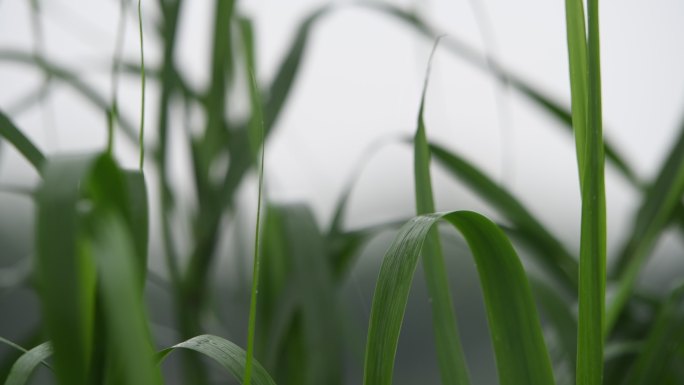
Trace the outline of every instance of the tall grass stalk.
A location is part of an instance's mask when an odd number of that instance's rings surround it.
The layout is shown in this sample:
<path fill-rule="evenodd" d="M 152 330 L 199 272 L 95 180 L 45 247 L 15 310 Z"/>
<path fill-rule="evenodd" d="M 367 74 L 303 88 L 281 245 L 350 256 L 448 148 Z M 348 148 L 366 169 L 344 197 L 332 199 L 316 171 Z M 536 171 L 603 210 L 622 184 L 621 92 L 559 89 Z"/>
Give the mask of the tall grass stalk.
<path fill-rule="evenodd" d="M 145 128 L 145 107 L 146 85 L 146 74 L 145 67 L 144 46 L 143 24 L 142 5 L 142 0 L 138 0 L 138 4 L 137 8 L 138 14 L 139 39 L 140 43 L 140 65 L 141 91 L 140 114 L 139 141 L 138 140 L 139 148 L 139 168 L 142 172 L 144 166 L 145 146 L 144 140 Z"/>

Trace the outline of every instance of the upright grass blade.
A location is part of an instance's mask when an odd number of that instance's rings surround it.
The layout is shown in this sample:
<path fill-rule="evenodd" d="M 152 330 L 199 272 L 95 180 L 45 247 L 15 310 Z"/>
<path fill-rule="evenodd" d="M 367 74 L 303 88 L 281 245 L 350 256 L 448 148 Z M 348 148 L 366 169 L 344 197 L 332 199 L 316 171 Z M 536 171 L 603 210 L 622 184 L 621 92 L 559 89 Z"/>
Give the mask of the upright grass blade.
<path fill-rule="evenodd" d="M 31 349 L 24 354 L 14 363 L 8 376 L 5 382 L 5 385 L 23 385 L 28 383 L 31 376 L 40 363 L 48 367 L 50 366 L 44 361 L 52 355 L 52 348 L 50 342 L 46 342 Z"/>
<path fill-rule="evenodd" d="M 128 213 L 131 219 L 131 231 L 133 238 L 136 253 L 140 257 L 136 259 L 136 268 L 139 275 L 139 282 L 143 287 L 144 285 L 147 268 L 147 252 L 149 237 L 149 209 L 145 176 L 141 171 L 130 171 L 128 170 L 123 172 L 128 198 Z"/>
<path fill-rule="evenodd" d="M 123 218 L 110 208 L 99 212 L 96 211 L 88 221 L 91 234 L 91 248 L 93 256 L 97 259 L 101 307 L 105 321 L 105 331 L 107 367 L 107 382 L 113 384 L 148 385 L 161 384 L 161 377 L 159 369 L 154 362 L 154 352 L 146 318 L 142 294 L 143 286 L 139 279 L 139 267 L 135 265 L 137 258 L 133 240 Z"/>
<path fill-rule="evenodd" d="M 565 0 L 566 12 L 566 29 L 569 64 L 571 95 L 571 124 L 574 132 L 580 185 L 581 190 L 585 169 L 586 139 L 588 127 L 588 92 L 587 43 L 584 8 L 583 1 L 577 0 Z"/>
<path fill-rule="evenodd" d="M 571 377 L 565 379 L 567 383 L 574 382 L 574 371 L 576 367 L 577 349 L 577 319 L 570 306 L 568 306 L 568 300 L 557 293 L 555 289 L 541 280 L 530 277 L 530 282 L 532 286 L 534 295 L 539 305 L 544 316 L 545 324 L 549 326 L 555 334 L 556 340 L 560 351 L 559 358 L 568 364 L 568 372 L 556 372 L 556 379 L 561 381 L 560 375 Z"/>
<path fill-rule="evenodd" d="M 203 354 L 213 359 L 232 374 L 235 379 L 244 384 L 244 379 L 246 360 L 246 352 L 231 342 L 219 337 L 211 335 L 200 335 L 161 351 L 158 355 L 159 362 L 163 360 L 172 352 L 178 349 L 182 349 L 193 350 Z M 256 360 L 253 367 L 253 383 L 256 385 L 276 385 L 267 372 Z"/>
<path fill-rule="evenodd" d="M 114 131 L 117 123 L 118 111 L 118 96 L 119 76 L 121 64 L 121 56 L 123 48 L 126 22 L 126 16 L 125 18 L 127 0 L 120 0 L 120 6 L 118 28 L 114 51 L 112 60 L 111 77 L 111 95 L 107 118 L 108 123 L 107 146 L 107 151 L 111 154 L 113 149 L 114 139 Z"/>
<path fill-rule="evenodd" d="M 267 335 L 269 346 L 267 362 L 276 364 L 278 380 L 290 383 L 296 378 L 298 384 L 341 384 L 343 373 L 341 350 L 340 325 L 337 319 L 337 303 L 330 259 L 327 258 L 324 238 L 317 225 L 313 213 L 306 205 L 269 206 L 267 221 L 269 239 L 264 246 L 265 255 L 275 266 L 266 267 L 264 276 L 276 278 L 277 282 L 265 281 L 264 286 L 266 298 L 271 306 L 269 320 L 263 320 L 269 326 Z M 280 245 L 281 250 L 273 250 Z"/>
<path fill-rule="evenodd" d="M 36 196 L 38 209 L 36 238 L 37 242 L 37 270 L 46 328 L 55 349 L 55 368 L 59 382 L 63 384 L 84 384 L 99 380 L 99 359 L 95 353 L 102 347 L 94 345 L 94 339 L 114 327 L 120 333 L 137 337 L 126 345 L 143 354 L 145 341 L 136 330 L 146 323 L 144 316 L 130 301 L 134 297 L 141 300 L 146 264 L 146 230 L 133 237 L 131 229 L 143 230 L 140 223 L 132 224 L 134 220 L 145 223 L 146 214 L 133 211 L 146 208 L 143 187 L 132 185 L 127 187 L 126 178 L 108 155 L 63 157 L 50 159 L 44 168 L 44 180 Z M 99 218 L 100 210 L 114 211 L 133 240 L 132 247 L 123 254 L 111 255 L 116 252 L 120 239 L 108 243 L 106 247 L 99 247 L 91 232 L 94 226 L 88 226 L 88 218 Z M 117 264 L 100 272 L 104 301 L 104 318 L 96 322 L 95 313 L 97 264 L 95 259 L 106 255 L 116 261 L 103 263 L 130 263 L 125 275 L 119 275 L 109 283 L 115 287 L 107 289 L 107 275 L 119 271 Z M 144 365 L 144 360 L 134 362 L 123 360 L 119 365 L 122 373 L 140 372 L 142 377 L 151 379 L 139 365 Z M 111 335 L 103 341 L 109 346 L 115 346 L 122 341 L 120 336 Z M 129 190 L 144 195 L 131 200 L 138 202 L 132 209 L 128 195 Z M 103 232 L 111 236 L 117 230 L 107 228 Z M 111 301 L 115 302 L 114 311 L 106 312 Z M 121 300 L 129 311 L 120 313 Z M 121 283 L 128 285 L 126 290 L 118 288 Z M 116 355 L 110 352 L 107 358 L 115 359 Z M 107 299 L 107 292 L 115 297 Z M 126 354 L 119 351 L 119 358 Z M 132 295 L 127 290 L 134 290 Z"/>
<path fill-rule="evenodd" d="M 677 141 L 671 150 L 657 177 L 649 187 L 633 220 L 633 226 L 619 255 L 613 275 L 618 278 L 618 287 L 616 295 L 608 308 L 606 327 L 606 332 L 610 333 L 635 286 L 638 276 L 660 236 L 671 218 L 676 215 L 684 190 L 684 120 Z"/>
<path fill-rule="evenodd" d="M 603 380 L 603 353 L 605 320 L 606 242 L 606 209 L 604 175 L 604 148 L 602 135 L 601 88 L 598 16 L 598 0 L 588 0 L 588 39 L 582 27 L 584 16 L 582 0 L 568 0 L 566 11 L 571 74 L 573 106 L 577 118 L 572 121 L 576 134 L 582 204 L 579 287 L 578 352 L 576 380 L 578 385 L 600 385 Z M 586 44 L 585 60 L 580 52 Z M 582 93 L 584 79 L 587 85 Z M 582 113 L 584 106 L 587 114 Z"/>
<path fill-rule="evenodd" d="M 1 111 L 0 112 L 0 137 L 2 137 L 9 142 L 24 156 L 39 173 L 41 173 L 43 164 L 45 161 L 45 157 L 42 153 L 14 124 L 10 118 Z"/>
<path fill-rule="evenodd" d="M 80 240 L 78 207 L 82 197 L 80 185 L 94 166 L 96 156 L 53 159 L 46 163 L 44 170 L 44 181 L 37 193 L 36 265 L 45 326 L 52 342 L 55 352 L 55 369 L 60 384 L 88 384 L 92 348 L 95 305 L 95 285 L 96 277 L 95 264 L 87 250 L 85 244 Z"/>
<path fill-rule="evenodd" d="M 140 66 L 141 88 L 141 110 L 139 134 L 139 169 L 142 171 L 144 164 L 144 158 L 145 152 L 144 145 L 145 111 L 146 75 L 144 52 L 144 42 L 142 16 L 142 0 L 138 0 L 138 8 L 137 6 L 138 16 L 139 37 L 140 45 Z"/>
<path fill-rule="evenodd" d="M 232 25 L 235 0 L 225 0 L 215 2 L 213 40 L 211 53 L 210 82 L 206 97 L 207 102 L 206 109 L 207 124 L 204 135 L 198 143 L 199 149 L 198 159 L 201 178 L 208 178 L 208 172 L 226 136 L 226 128 L 225 120 L 227 105 L 226 100 L 228 85 L 233 74 L 233 42 Z M 209 183 L 207 179 L 202 183 Z"/>
<path fill-rule="evenodd" d="M 681 342 L 684 337 L 684 311 L 682 304 L 684 293 L 684 285 L 680 285 L 672 291 L 663 305 L 645 340 L 643 348 L 637 357 L 627 374 L 625 385 L 644 385 L 665 383 L 665 378 L 669 371 L 670 364 L 676 357 L 677 350 L 681 348 Z"/>
<path fill-rule="evenodd" d="M 458 384 L 470 384 L 467 366 L 462 349 L 456 321 L 446 268 L 442 251 L 438 229 L 435 228 L 429 231 L 422 250 L 422 258 L 432 313 L 432 322 L 438 361 L 443 384 L 457 385 Z M 430 153 L 428 145 L 424 117 L 425 99 L 433 56 L 439 43 L 439 37 L 435 42 L 429 59 L 420 103 L 414 149 L 414 165 L 416 204 L 417 215 L 435 212 L 430 171 Z"/>
<path fill-rule="evenodd" d="M 261 244 L 260 240 L 261 230 L 261 212 L 264 175 L 265 144 L 264 140 L 265 133 L 263 123 L 263 114 L 256 80 L 251 72 L 251 68 L 247 68 L 250 70 L 250 90 L 252 105 L 253 124 L 251 124 L 252 137 L 261 137 L 258 142 L 262 144 L 261 149 L 261 155 L 257 163 L 259 168 L 258 173 L 259 177 L 258 184 L 257 209 L 256 216 L 253 269 L 248 330 L 248 341 L 247 358 L 245 372 L 245 385 L 250 385 L 252 372 L 252 364 L 254 352 L 254 336 L 256 325 L 256 315 L 258 294 L 260 261 L 261 255 L 260 250 Z M 254 146 L 252 151 L 257 151 L 258 146 Z M 253 61 L 253 58 L 247 60 Z"/>
<path fill-rule="evenodd" d="M 414 218 L 402 228 L 385 255 L 376 286 L 371 313 L 366 349 L 364 373 L 364 385 L 391 385 L 394 359 L 400 330 L 411 284 L 421 250 L 430 230 L 440 219 L 444 219 L 460 231 L 468 243 L 476 263 L 483 291 L 489 326 L 495 353 L 500 383 L 504 385 L 533 385 L 554 383 L 549 357 L 543 340 L 541 328 L 524 270 L 510 242 L 496 225 L 481 215 L 466 211 L 426 215 Z"/>

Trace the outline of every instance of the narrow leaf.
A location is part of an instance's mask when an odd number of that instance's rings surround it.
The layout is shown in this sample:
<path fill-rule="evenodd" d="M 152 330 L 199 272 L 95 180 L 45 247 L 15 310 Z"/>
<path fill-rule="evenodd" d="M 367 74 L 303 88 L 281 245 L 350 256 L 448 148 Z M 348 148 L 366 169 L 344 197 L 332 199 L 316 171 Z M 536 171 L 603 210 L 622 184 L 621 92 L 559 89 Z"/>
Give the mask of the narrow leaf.
<path fill-rule="evenodd" d="M 458 332 L 452 297 L 439 236 L 438 229 L 434 228 L 428 234 L 422 249 L 422 258 L 432 313 L 432 322 L 438 361 L 443 384 L 470 384 L 469 376 Z M 414 149 L 414 163 L 416 211 L 418 215 L 435 212 L 435 208 L 430 173 L 430 152 L 428 146 L 424 119 L 425 99 L 432 61 L 436 49 L 439 43 L 439 37 L 435 42 L 429 59 L 420 103 Z"/>
<path fill-rule="evenodd" d="M 580 155 L 578 159 L 582 202 L 580 258 L 579 287 L 578 353 L 576 380 L 578 385 L 600 385 L 603 381 L 603 363 L 605 312 L 606 252 L 606 206 L 604 174 L 604 148 L 602 132 L 601 85 L 598 17 L 598 0 L 588 0 L 588 39 L 580 27 L 584 18 L 581 0 L 574 0 L 573 4 L 566 9 L 566 16 L 569 24 L 568 45 L 571 57 L 575 49 L 582 49 L 586 42 L 586 62 L 576 58 L 570 58 L 570 73 L 580 74 L 585 73 L 587 85 L 582 95 L 582 87 L 571 87 L 574 109 L 586 107 L 586 132 L 576 136 L 577 148 Z M 573 124 L 576 132 L 581 132 L 584 121 L 574 119 Z"/>
<path fill-rule="evenodd" d="M 50 368 L 50 366 L 44 361 L 52 355 L 52 348 L 50 342 L 46 342 L 31 349 L 24 354 L 14 363 L 8 376 L 5 382 L 5 385 L 23 385 L 28 383 L 31 376 L 40 363 Z"/>
<path fill-rule="evenodd" d="M 45 158 L 45 157 L 39 149 L 14 125 L 10 118 L 1 111 L 0 112 L 0 136 L 4 138 L 14 146 L 33 166 L 40 174 Z"/>

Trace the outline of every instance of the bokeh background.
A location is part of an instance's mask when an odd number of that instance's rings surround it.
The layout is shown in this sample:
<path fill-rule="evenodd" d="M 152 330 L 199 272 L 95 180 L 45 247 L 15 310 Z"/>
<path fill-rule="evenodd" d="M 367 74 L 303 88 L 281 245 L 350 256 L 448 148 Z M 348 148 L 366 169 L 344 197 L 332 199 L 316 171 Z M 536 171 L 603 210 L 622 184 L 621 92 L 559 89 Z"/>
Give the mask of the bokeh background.
<path fill-rule="evenodd" d="M 357 179 L 344 225 L 350 228 L 409 218 L 414 214 L 412 148 L 387 139 L 414 133 L 420 95 L 432 41 L 380 13 L 339 0 L 340 9 L 324 17 L 315 25 L 296 83 L 266 147 L 265 182 L 269 201 L 285 202 L 301 201 L 311 205 L 321 227 L 330 222 L 334 205 L 348 180 Z M 561 124 L 516 92 L 497 82 L 491 75 L 443 49 L 437 49 L 427 96 L 426 119 L 428 136 L 476 163 L 512 192 L 576 253 L 579 241 L 580 201 L 573 140 Z M 641 178 L 650 179 L 659 167 L 679 127 L 684 105 L 684 3 L 676 0 L 649 2 L 627 0 L 601 2 L 601 28 L 605 136 L 621 151 Z M 434 0 L 391 2 L 418 14 L 450 39 L 461 40 L 567 106 L 570 101 L 563 1 Z M 108 0 L 53 0 L 41 2 L 42 39 L 37 40 L 28 0 L 0 0 L 0 50 L 14 49 L 32 53 L 38 46 L 47 58 L 78 73 L 79 78 L 107 96 L 111 91 L 110 71 L 119 20 L 119 2 Z M 40 322 L 38 301 L 29 284 L 15 285 L 31 269 L 33 205 L 27 197 L 4 190 L 34 187 L 38 177 L 11 147 L 2 144 L 0 156 L 0 212 L 0 335 L 19 340 L 27 338 Z M 67 87 L 54 81 L 45 101 L 11 115 L 19 127 L 48 154 L 65 153 L 101 149 L 106 145 L 106 117 Z M 463 243 L 452 233 L 443 240 L 459 258 L 449 258 L 450 276 L 463 338 L 475 384 L 489 384 L 496 380 L 476 274 L 471 260 L 459 254 Z M 254 21 L 257 64 L 255 75 L 260 84 L 270 82 L 302 19 L 327 2 L 311 0 L 238 1 L 237 10 Z M 208 320 L 207 329 L 243 342 L 249 296 L 246 286 L 250 270 L 236 256 L 250 247 L 251 226 L 226 226 L 214 273 L 214 295 L 219 319 L 229 319 L 227 327 Z M 350 337 L 346 351 L 348 383 L 360 383 L 362 350 L 374 284 L 382 254 L 394 235 L 389 230 L 373 240 L 358 258 L 341 295 L 349 314 Z M 438 383 L 438 371 L 432 347 L 428 300 L 419 272 L 411 297 L 398 352 L 396 384 Z M 214 1 L 188 0 L 182 7 L 176 63 L 191 85 L 201 89 L 209 83 Z M 178 136 L 185 126 L 202 126 L 199 114 L 184 118 L 181 104 L 175 104 L 171 116 L 172 183 L 178 194 L 182 213 L 195 210 L 189 155 Z M 638 203 L 635 191 L 608 166 L 607 177 L 609 255 L 624 237 Z M 660 293 L 684 272 L 681 238 L 664 236 L 641 279 L 640 286 L 649 292 Z M 32 67 L 5 60 L 0 56 L 0 108 L 11 113 L 21 99 L 42 86 L 43 74 Z M 436 167 L 433 174 L 438 210 L 472 209 L 499 219 L 485 203 Z M 150 283 L 147 290 L 156 339 L 161 347 L 177 342 L 171 322 L 171 302 L 161 283 Z M 153 29 L 159 17 L 156 3 L 144 0 L 145 55 L 150 69 L 160 64 L 162 46 Z M 124 74 L 118 83 L 120 111 L 138 121 L 140 82 L 136 75 Z M 124 59 L 132 64 L 139 60 L 137 15 L 132 3 L 125 16 Z M 253 174 L 240 189 L 238 216 L 250 225 L 255 212 L 256 180 Z M 158 216 L 153 213 L 150 268 L 163 282 L 166 272 L 161 254 Z M 147 144 L 154 146 L 159 88 L 154 80 L 148 81 Z M 128 167 L 137 167 L 137 151 L 119 137 L 114 148 L 119 160 Z M 230 98 L 231 112 L 247 111 L 249 102 L 244 91 Z M 189 229 L 179 226 L 175 231 L 178 248 L 187 247 Z M 149 162 L 145 172 L 154 176 L 155 168 Z M 0 346 L 0 362 L 7 349 Z"/>

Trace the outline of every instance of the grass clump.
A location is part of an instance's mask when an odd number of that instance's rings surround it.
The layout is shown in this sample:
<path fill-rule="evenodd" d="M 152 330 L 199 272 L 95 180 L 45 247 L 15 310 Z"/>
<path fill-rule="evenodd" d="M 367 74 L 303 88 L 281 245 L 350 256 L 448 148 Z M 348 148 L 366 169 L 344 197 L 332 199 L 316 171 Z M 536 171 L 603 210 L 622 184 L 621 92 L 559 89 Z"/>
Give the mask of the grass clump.
<path fill-rule="evenodd" d="M 503 385 L 684 383 L 679 369 L 683 363 L 682 285 L 663 298 L 645 298 L 634 285 L 662 232 L 684 220 L 681 199 L 684 189 L 684 129 L 654 181 L 639 181 L 622 155 L 603 138 L 598 0 L 583 1 L 566 0 L 567 41 L 572 109 L 566 108 L 498 64 L 452 37 L 441 37 L 426 20 L 385 3 L 360 3 L 353 6 L 393 19 L 435 43 L 429 62 L 438 46 L 477 67 L 522 94 L 574 133 L 582 204 L 580 245 L 578 257 L 511 192 L 461 155 L 428 139 L 425 113 L 429 68 L 418 106 L 415 136 L 402 142 L 413 145 L 416 217 L 401 225 L 393 222 L 348 231 L 342 224 L 355 180 L 343 190 L 330 225 L 322 229 L 308 204 L 277 204 L 270 201 L 264 185 L 265 147 L 288 100 L 316 25 L 339 7 L 324 6 L 303 19 L 272 81 L 264 87 L 254 72 L 257 62 L 252 21 L 230 0 L 215 2 L 208 86 L 199 90 L 190 85 L 175 62 L 180 17 L 186 4 L 182 0 L 158 1 L 157 37 L 163 44 L 161 62 L 152 68 L 144 60 L 142 0 L 137 2 L 140 64 L 127 63 L 121 53 L 126 1 L 122 1 L 119 37 L 112 65 L 112 95 L 108 100 L 71 70 L 55 65 L 42 53 L 0 49 L 0 60 L 36 67 L 51 81 L 68 86 L 108 117 L 107 148 L 92 153 L 45 155 L 14 122 L 12 114 L 0 111 L 0 135 L 34 167 L 42 180 L 37 190 L 27 193 L 36 207 L 32 286 L 41 301 L 40 341 L 27 350 L 3 337 L 0 341 L 21 353 L 5 365 L 4 384 L 25 384 L 41 364 L 51 369 L 58 384 L 163 384 L 162 361 L 180 349 L 182 384 L 209 384 L 214 375 L 205 358 L 213 360 L 241 384 L 344 384 L 346 330 L 338 295 L 364 245 L 380 232 L 400 227 L 384 257 L 375 286 L 364 351 L 359 353 L 365 385 L 392 384 L 399 337 L 415 272 L 421 262 L 430 299 L 433 336 L 441 384 L 470 385 L 470 371 L 459 333 L 444 259 L 453 253 L 440 242 L 439 222 L 459 231 L 474 259 L 482 290 L 499 382 Z M 208 334 L 207 315 L 216 312 L 212 267 L 216 265 L 226 223 L 244 226 L 237 213 L 238 191 L 254 169 L 259 179 L 248 312 L 233 318 L 246 320 L 246 336 L 223 337 Z M 163 284 L 172 301 L 177 342 L 165 349 L 157 345 L 143 297 L 145 284 L 153 279 L 148 269 L 150 205 L 157 202 L 168 281 Z M 197 207 L 190 218 L 181 216 L 171 178 L 170 139 L 171 115 L 178 102 L 202 114 L 204 129 L 182 138 L 189 151 Z M 642 194 L 628 241 L 619 249 L 615 268 L 607 267 L 606 208 L 604 159 Z M 501 225 L 473 211 L 437 212 L 431 181 L 432 159 L 508 222 Z M 119 74 L 141 76 L 140 127 L 116 107 Z M 157 142 L 147 159 L 147 168 L 156 171 L 154 181 L 145 176 L 145 120 L 147 78 L 159 88 Z M 112 151 L 116 133 L 140 150 L 137 170 L 123 169 Z M 173 235 L 179 216 L 192 229 L 188 249 L 178 247 Z M 526 271 L 516 249 L 525 244 L 540 271 Z M 233 116 L 231 104 L 237 95 L 249 99 L 248 116 Z M 616 295 L 606 301 L 606 285 L 616 285 Z M 573 368 L 561 375 L 557 367 L 563 364 Z"/>

